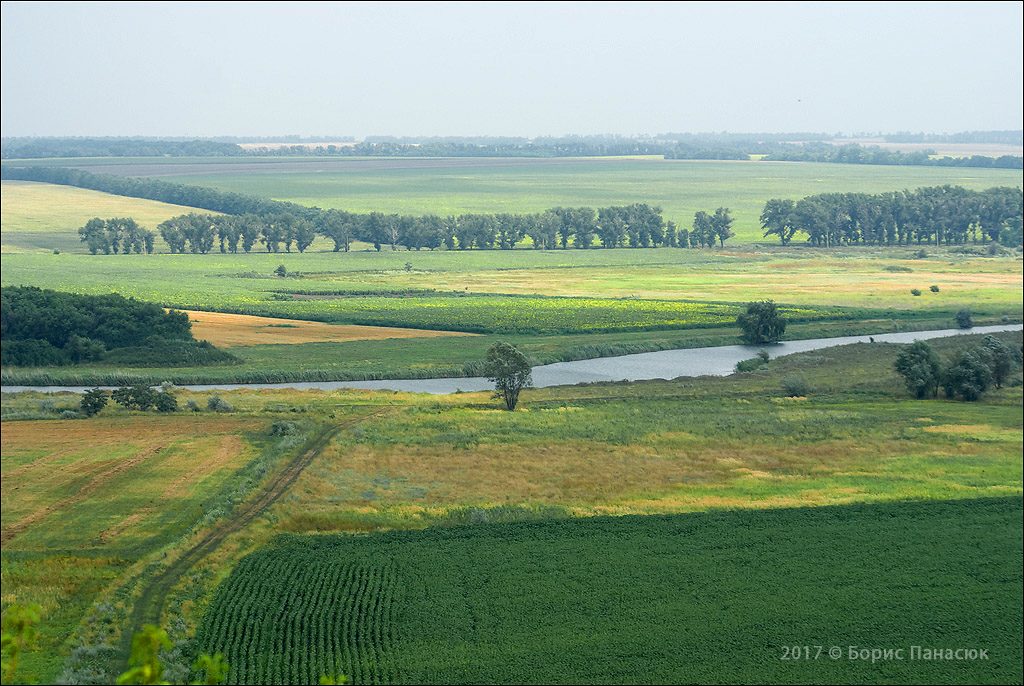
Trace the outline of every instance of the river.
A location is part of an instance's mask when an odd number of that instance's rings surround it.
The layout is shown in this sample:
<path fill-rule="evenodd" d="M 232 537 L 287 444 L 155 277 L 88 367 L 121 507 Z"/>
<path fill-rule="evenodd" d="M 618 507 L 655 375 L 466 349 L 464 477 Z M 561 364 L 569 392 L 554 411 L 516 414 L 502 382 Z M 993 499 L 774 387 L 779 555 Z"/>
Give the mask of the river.
<path fill-rule="evenodd" d="M 1022 325 L 977 326 L 971 329 L 951 329 L 798 340 L 765 346 L 734 345 L 671 350 L 557 363 L 533 367 L 532 374 L 534 388 L 584 383 L 665 379 L 711 375 L 724 376 L 733 373 L 738 362 L 753 357 L 762 349 L 774 357 L 860 342 L 910 343 L 914 341 L 965 334 L 981 334 L 1022 330 Z M 198 391 L 252 389 L 305 389 L 328 390 L 349 389 L 392 390 L 436 394 L 490 390 L 494 385 L 481 377 L 427 379 L 305 382 L 183 385 L 182 388 Z M 83 392 L 93 386 L 2 386 L 0 392 L 11 393 L 27 391 L 48 392 Z"/>

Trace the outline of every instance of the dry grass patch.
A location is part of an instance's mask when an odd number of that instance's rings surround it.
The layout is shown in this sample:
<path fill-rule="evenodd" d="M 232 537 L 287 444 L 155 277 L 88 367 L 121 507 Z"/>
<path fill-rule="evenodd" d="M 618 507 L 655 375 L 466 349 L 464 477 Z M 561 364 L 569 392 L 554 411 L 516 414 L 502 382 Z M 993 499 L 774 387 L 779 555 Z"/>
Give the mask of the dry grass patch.
<path fill-rule="evenodd" d="M 201 311 L 186 311 L 192 322 L 192 330 L 196 339 L 204 339 L 219 347 L 230 347 L 269 344 L 293 344 L 317 342 L 341 342 L 403 338 L 417 338 L 447 336 L 470 336 L 475 334 L 457 332 L 386 327 L 329 324 L 309 321 Z"/>

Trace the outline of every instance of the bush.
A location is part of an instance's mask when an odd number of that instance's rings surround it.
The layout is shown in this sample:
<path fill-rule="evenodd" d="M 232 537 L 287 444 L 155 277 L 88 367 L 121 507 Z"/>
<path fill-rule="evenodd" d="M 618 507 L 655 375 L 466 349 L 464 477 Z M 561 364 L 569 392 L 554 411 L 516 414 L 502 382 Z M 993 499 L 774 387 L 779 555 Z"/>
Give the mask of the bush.
<path fill-rule="evenodd" d="M 78 419 L 82 417 L 82 414 L 73 410 L 65 409 L 59 415 L 61 419 Z"/>
<path fill-rule="evenodd" d="M 737 323 L 741 329 L 741 339 L 748 344 L 758 344 L 775 343 L 780 340 L 785 331 L 786 321 L 779 313 L 776 304 L 771 300 L 748 303 L 746 312 L 737 317 Z"/>
<path fill-rule="evenodd" d="M 270 435 L 275 436 L 288 436 L 298 434 L 298 427 L 295 422 L 285 421 L 277 421 L 272 424 L 270 428 Z"/>
<path fill-rule="evenodd" d="M 895 364 L 895 369 L 903 378 L 908 391 L 919 399 L 937 396 L 939 386 L 941 378 L 941 368 L 939 358 L 930 345 L 923 341 L 918 341 L 898 352 Z"/>
<path fill-rule="evenodd" d="M 782 389 L 788 397 L 803 397 L 809 395 L 811 390 L 807 380 L 801 376 L 786 376 L 781 383 Z"/>
<path fill-rule="evenodd" d="M 155 406 L 159 393 L 148 386 L 142 384 L 129 387 L 122 387 L 114 390 L 111 394 L 113 400 L 127 409 L 133 409 L 141 411 L 149 410 Z"/>
<path fill-rule="evenodd" d="M 99 413 L 106 405 L 108 401 L 108 397 L 106 391 L 98 388 L 94 388 L 85 392 L 82 397 L 80 403 L 80 412 L 87 417 L 91 417 Z"/>
<path fill-rule="evenodd" d="M 190 411 L 195 412 L 200 412 L 200 407 L 198 403 L 193 399 L 189 399 L 186 404 L 186 408 Z"/>
<path fill-rule="evenodd" d="M 911 289 L 911 294 L 914 296 L 918 296 L 922 295 L 922 291 L 920 289 L 914 288 L 915 289 Z"/>
<path fill-rule="evenodd" d="M 229 403 L 218 395 L 213 395 L 208 398 L 207 405 L 207 409 L 216 412 L 232 412 L 233 408 Z"/>
<path fill-rule="evenodd" d="M 940 287 L 937 285 L 932 285 L 928 288 L 931 292 L 936 293 L 940 292 Z"/>
<path fill-rule="evenodd" d="M 157 412 L 166 413 L 177 411 L 178 407 L 177 401 L 173 394 L 168 391 L 165 391 L 156 393 L 154 402 L 154 406 Z"/>
<path fill-rule="evenodd" d="M 288 270 L 284 264 L 281 264 L 276 267 L 274 271 L 275 275 L 282 278 L 288 276 Z"/>
<path fill-rule="evenodd" d="M 943 386 L 946 396 L 951 399 L 959 397 L 967 401 L 976 401 L 986 392 L 993 382 L 993 374 L 987 354 L 979 348 L 960 352 L 954 359 L 943 375 Z"/>
<path fill-rule="evenodd" d="M 736 372 L 748 372 L 753 371 L 767 364 L 770 360 L 770 355 L 764 350 L 762 350 L 753 358 L 741 361 L 736 365 Z"/>
<path fill-rule="evenodd" d="M 955 316 L 955 320 L 959 328 L 964 329 L 968 329 L 973 328 L 973 320 L 971 311 L 967 309 L 960 309 Z"/>

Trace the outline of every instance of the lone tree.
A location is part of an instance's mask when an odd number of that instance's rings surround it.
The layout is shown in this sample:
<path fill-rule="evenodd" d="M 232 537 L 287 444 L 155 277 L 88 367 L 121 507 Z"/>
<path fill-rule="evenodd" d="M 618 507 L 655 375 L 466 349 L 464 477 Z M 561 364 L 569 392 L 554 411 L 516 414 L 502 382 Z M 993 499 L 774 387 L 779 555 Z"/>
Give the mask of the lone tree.
<path fill-rule="evenodd" d="M 918 341 L 900 351 L 895 362 L 895 369 L 903 378 L 907 389 L 917 398 L 936 397 L 942 377 L 940 360 L 930 345 L 922 341 Z"/>
<path fill-rule="evenodd" d="M 515 410 L 521 390 L 532 385 L 531 368 L 526 356 L 513 346 L 503 342 L 497 342 L 488 351 L 485 366 L 485 374 L 490 381 L 495 383 L 495 398 L 501 398 L 510 412 Z"/>
<path fill-rule="evenodd" d="M 758 345 L 778 342 L 784 333 L 786 326 L 786 321 L 780 314 L 776 305 L 772 300 L 748 303 L 746 312 L 737 317 L 737 322 L 742 329 L 741 338 L 745 343 Z"/>

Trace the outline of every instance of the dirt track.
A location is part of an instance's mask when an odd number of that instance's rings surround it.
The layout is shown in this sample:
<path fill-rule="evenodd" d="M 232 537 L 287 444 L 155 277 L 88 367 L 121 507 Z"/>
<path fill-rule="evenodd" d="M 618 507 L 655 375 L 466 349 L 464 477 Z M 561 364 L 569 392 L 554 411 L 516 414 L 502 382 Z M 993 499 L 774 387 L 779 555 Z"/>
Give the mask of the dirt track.
<path fill-rule="evenodd" d="M 254 520 L 283 495 L 309 465 L 341 430 L 387 413 L 388 409 L 384 408 L 365 416 L 352 419 L 337 425 L 325 426 L 311 439 L 306 448 L 289 462 L 259 493 L 257 497 L 242 504 L 232 516 L 212 528 L 190 548 L 162 571 L 146 581 L 122 632 L 121 641 L 122 660 L 129 654 L 132 636 L 146 624 L 158 624 L 167 595 L 184 574 L 200 560 L 215 550 L 229 535 L 242 529 Z"/>

